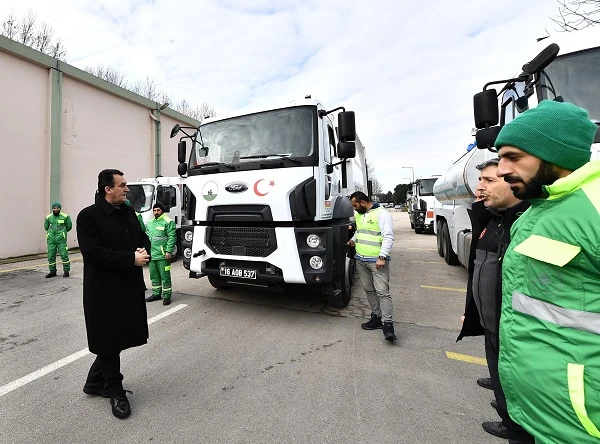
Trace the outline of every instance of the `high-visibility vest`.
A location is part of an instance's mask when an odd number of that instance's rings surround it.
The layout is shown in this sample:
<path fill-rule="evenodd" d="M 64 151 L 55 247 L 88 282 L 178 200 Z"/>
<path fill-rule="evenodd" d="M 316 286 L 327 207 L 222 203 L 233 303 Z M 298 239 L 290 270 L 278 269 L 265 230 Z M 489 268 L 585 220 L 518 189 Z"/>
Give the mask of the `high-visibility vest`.
<path fill-rule="evenodd" d="M 375 257 L 379 256 L 382 244 L 383 238 L 378 222 L 378 215 L 385 210 L 381 207 L 369 210 L 367 213 L 363 214 L 356 213 L 355 216 L 357 228 L 355 245 L 357 254 L 367 257 Z"/>

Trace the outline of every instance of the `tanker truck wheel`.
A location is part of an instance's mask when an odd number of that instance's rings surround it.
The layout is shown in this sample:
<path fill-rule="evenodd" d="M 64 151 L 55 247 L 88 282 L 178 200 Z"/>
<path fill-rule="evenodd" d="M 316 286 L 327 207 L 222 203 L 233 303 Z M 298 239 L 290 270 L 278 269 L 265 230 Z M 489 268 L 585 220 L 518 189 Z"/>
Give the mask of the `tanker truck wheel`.
<path fill-rule="evenodd" d="M 442 229 L 444 243 L 443 246 L 444 256 L 445 262 L 449 265 L 459 265 L 458 257 L 457 256 L 452 249 L 451 241 L 448 226 L 444 221 Z"/>
<path fill-rule="evenodd" d="M 209 275 L 208 278 L 209 282 L 213 288 L 217 289 L 218 290 L 226 290 L 230 288 L 229 286 L 225 285 L 226 280 L 223 280 L 216 276 Z"/>
<path fill-rule="evenodd" d="M 437 250 L 440 257 L 444 257 L 443 247 L 442 236 L 442 225 L 444 222 L 440 220 L 436 222 L 437 226 L 436 235 Z"/>
<path fill-rule="evenodd" d="M 341 275 L 335 276 L 333 281 L 332 290 L 326 292 L 326 299 L 328 305 L 338 308 L 343 308 L 347 306 L 351 297 L 351 288 L 354 282 L 354 274 L 355 270 L 354 265 L 354 258 L 345 257 L 345 264 L 344 269 Z"/>

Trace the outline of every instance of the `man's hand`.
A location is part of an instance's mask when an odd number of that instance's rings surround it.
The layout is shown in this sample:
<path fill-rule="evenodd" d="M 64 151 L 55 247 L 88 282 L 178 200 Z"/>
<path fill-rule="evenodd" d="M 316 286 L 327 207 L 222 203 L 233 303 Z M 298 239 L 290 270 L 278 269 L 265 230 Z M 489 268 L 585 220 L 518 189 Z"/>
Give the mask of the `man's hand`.
<path fill-rule="evenodd" d="M 350 246 L 351 247 L 355 247 L 355 243 L 354 241 L 350 239 L 347 243 L 346 245 Z"/>
<path fill-rule="evenodd" d="M 172 254 L 170 253 L 165 253 L 165 259 L 169 261 L 171 261 L 172 257 Z"/>
<path fill-rule="evenodd" d="M 138 248 L 135 253 L 135 260 L 134 265 L 137 266 L 142 266 L 148 263 L 150 259 L 150 256 L 149 256 L 144 248 Z"/>
<path fill-rule="evenodd" d="M 461 321 L 461 324 L 464 324 L 465 316 L 464 315 L 460 317 Z"/>
<path fill-rule="evenodd" d="M 386 261 L 384 259 L 378 258 L 377 257 L 376 265 L 376 269 L 378 270 L 382 268 L 386 265 Z"/>

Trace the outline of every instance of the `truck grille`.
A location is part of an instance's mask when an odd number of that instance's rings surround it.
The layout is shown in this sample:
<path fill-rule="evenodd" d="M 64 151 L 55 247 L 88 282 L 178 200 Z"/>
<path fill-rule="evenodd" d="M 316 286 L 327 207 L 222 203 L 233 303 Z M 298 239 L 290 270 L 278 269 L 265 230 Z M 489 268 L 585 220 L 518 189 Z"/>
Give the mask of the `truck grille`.
<path fill-rule="evenodd" d="M 257 257 L 265 257 L 272 253 L 276 248 L 275 232 L 274 228 L 259 227 L 222 227 L 218 226 L 209 228 L 208 239 L 208 245 L 217 254 L 235 255 Z"/>

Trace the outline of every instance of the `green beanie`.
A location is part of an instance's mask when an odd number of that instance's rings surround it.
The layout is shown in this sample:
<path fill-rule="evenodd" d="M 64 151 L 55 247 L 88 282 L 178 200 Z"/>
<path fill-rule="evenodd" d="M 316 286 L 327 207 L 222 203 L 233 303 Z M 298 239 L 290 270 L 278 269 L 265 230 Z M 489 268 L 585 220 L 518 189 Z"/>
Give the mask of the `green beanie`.
<path fill-rule="evenodd" d="M 547 100 L 542 100 L 537 107 L 527 110 L 502 128 L 495 142 L 496 149 L 505 146 L 513 146 L 551 164 L 573 171 L 579 168 L 589 161 L 591 156 L 591 149 L 597 129 L 596 125 L 590 120 L 587 111 L 570 103 Z"/>
<path fill-rule="evenodd" d="M 51 208 L 52 210 L 55 206 L 56 207 L 62 208 L 60 202 L 54 202 L 53 204 L 52 202 Z"/>

